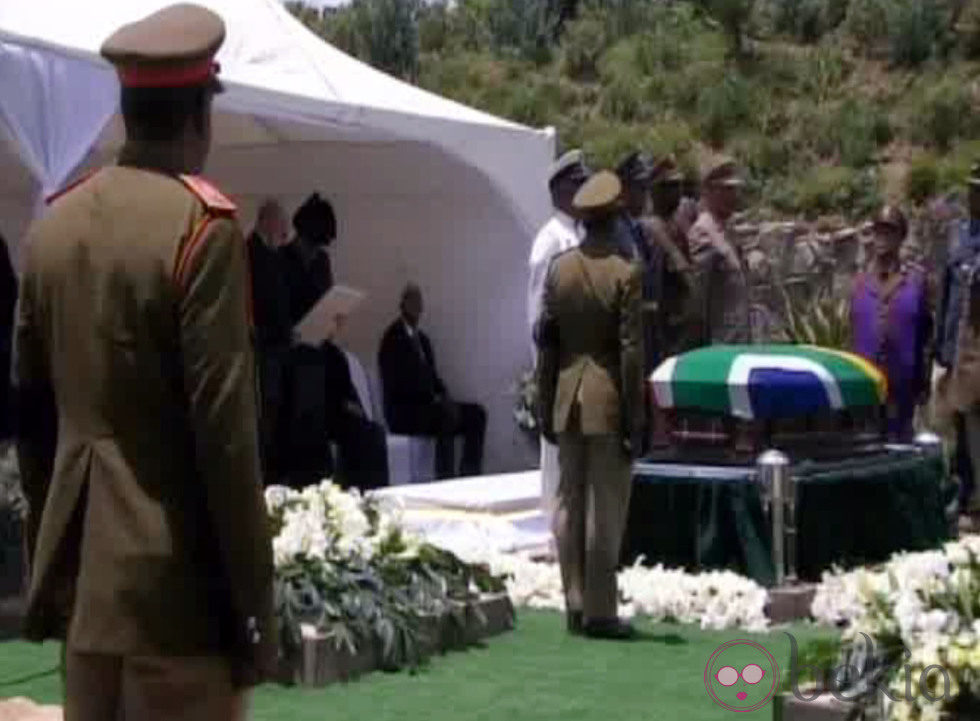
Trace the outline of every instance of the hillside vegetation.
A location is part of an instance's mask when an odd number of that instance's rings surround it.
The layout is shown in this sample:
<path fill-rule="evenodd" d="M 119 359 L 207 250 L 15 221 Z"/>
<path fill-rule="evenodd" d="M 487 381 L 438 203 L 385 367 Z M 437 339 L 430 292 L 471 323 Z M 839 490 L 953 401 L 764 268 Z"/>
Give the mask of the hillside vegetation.
<path fill-rule="evenodd" d="M 959 186 L 980 154 L 977 71 L 980 67 L 980 0 L 458 0 L 450 5 L 412 0 L 355 0 L 348 8 L 323 14 L 297 5 L 291 9 L 330 42 L 378 67 L 445 96 L 528 125 L 556 127 L 562 147 L 583 146 L 596 166 L 611 166 L 629 149 L 675 153 L 693 175 L 704 152 L 725 150 L 743 163 L 749 178 L 748 202 L 759 214 L 862 216 L 884 197 L 916 205 Z"/>

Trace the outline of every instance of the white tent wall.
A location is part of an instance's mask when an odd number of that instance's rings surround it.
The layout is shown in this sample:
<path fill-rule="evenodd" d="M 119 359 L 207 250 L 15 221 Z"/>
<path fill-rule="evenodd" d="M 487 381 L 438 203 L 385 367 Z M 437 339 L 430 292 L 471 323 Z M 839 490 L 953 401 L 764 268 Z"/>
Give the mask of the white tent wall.
<path fill-rule="evenodd" d="M 265 197 L 279 197 L 290 212 L 314 189 L 331 199 L 338 217 L 339 239 L 331 249 L 336 281 L 365 289 L 370 296 L 349 322 L 344 341 L 372 368 L 380 336 L 396 314 L 399 293 L 408 280 L 420 283 L 426 298 L 425 328 L 432 338 L 442 374 L 456 398 L 484 403 L 489 413 L 485 471 L 502 472 L 533 466 L 538 456 L 516 429 L 511 413 L 514 381 L 531 362 L 525 317 L 526 259 L 534 231 L 549 212 L 544 177 L 554 151 L 554 133 L 522 128 L 397 82 L 325 45 L 291 18 L 274 0 L 202 0 L 226 17 L 230 36 L 220 56 L 229 90 L 218 99 L 212 155 L 205 173 L 240 204 L 242 225 L 249 229 L 256 205 Z M 16 245 L 37 206 L 39 196 L 86 168 L 110 162 L 121 140 L 114 76 L 94 53 L 108 29 L 165 5 L 167 0 L 92 1 L 42 0 L 25 5 L 0 1 L 0 137 L 0 202 L 0 232 Z M 65 128 L 74 128 L 75 138 L 98 137 L 82 161 L 73 142 L 64 141 Z M 46 36 L 49 16 L 63 18 Z M 89 24 L 83 33 L 71 24 Z"/>

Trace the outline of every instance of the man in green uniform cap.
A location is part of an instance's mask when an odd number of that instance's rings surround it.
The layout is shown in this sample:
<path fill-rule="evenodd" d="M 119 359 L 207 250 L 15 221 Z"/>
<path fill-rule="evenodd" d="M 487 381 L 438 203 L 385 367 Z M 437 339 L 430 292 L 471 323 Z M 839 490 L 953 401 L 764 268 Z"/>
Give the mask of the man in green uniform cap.
<path fill-rule="evenodd" d="M 745 263 L 740 247 L 731 241 L 729 227 L 730 220 L 737 208 L 739 188 L 743 185 L 734 162 L 728 159 L 720 159 L 710 164 L 702 175 L 702 192 L 703 210 L 689 232 L 700 318 L 702 326 L 701 341 L 705 344 L 746 344 L 752 342 L 750 315 L 750 300 Z"/>
<path fill-rule="evenodd" d="M 687 235 L 677 216 L 680 205 L 683 178 L 673 157 L 667 156 L 655 164 L 650 173 L 652 214 L 643 219 L 646 235 L 662 255 L 661 275 L 656 285 L 659 289 L 657 323 L 657 344 L 661 360 L 695 348 L 699 340 L 699 327 L 694 284 L 694 272 Z"/>
<path fill-rule="evenodd" d="M 242 718 L 245 689 L 266 678 L 277 656 L 272 599 L 272 552 L 260 479 L 246 246 L 231 201 L 198 177 L 209 148 L 212 95 L 220 89 L 214 57 L 225 36 L 224 23 L 216 14 L 196 6 L 179 4 L 120 29 L 105 42 L 101 54 L 117 67 L 127 139 L 116 165 L 100 169 L 52 199 L 47 213 L 30 228 L 16 331 L 16 374 L 20 408 L 20 453 L 25 490 L 31 505 L 28 532 L 33 564 L 24 635 L 33 640 L 59 638 L 65 640 L 65 712 L 67 721 Z"/>
<path fill-rule="evenodd" d="M 614 173 L 604 171 L 590 178 L 576 194 L 572 206 L 584 222 L 586 236 L 581 246 L 564 252 L 553 260 L 545 285 L 543 308 L 537 331 L 541 427 L 546 438 L 558 443 L 560 472 L 554 525 L 570 631 L 600 638 L 630 638 L 633 629 L 617 617 L 616 571 L 630 496 L 632 461 L 639 452 L 645 413 L 643 398 L 642 266 L 623 258 L 618 241 L 621 183 Z"/>

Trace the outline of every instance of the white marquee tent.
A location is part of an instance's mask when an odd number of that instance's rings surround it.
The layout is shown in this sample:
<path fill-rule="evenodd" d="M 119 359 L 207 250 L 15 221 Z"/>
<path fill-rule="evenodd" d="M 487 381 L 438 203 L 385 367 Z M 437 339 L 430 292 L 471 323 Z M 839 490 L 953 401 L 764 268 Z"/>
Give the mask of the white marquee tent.
<path fill-rule="evenodd" d="M 433 340 L 442 374 L 455 397 L 480 401 L 488 407 L 487 472 L 515 470 L 530 456 L 515 432 L 511 414 L 513 381 L 531 360 L 525 317 L 526 259 L 535 228 L 547 215 L 545 174 L 554 152 L 554 133 L 525 128 L 430 94 L 372 69 L 321 41 L 290 16 L 277 0 L 197 0 L 223 15 L 229 32 L 218 58 L 227 90 L 218 100 L 212 153 L 205 174 L 240 204 L 242 224 L 249 226 L 256 204 L 269 195 L 280 198 L 290 212 L 313 189 L 331 199 L 338 217 L 339 238 L 331 250 L 337 281 L 365 289 L 370 295 L 346 327 L 344 342 L 371 368 L 383 328 L 396 316 L 398 292 L 409 279 L 421 283 L 427 303 L 423 323 Z M 121 141 L 115 74 L 98 56 L 99 45 L 115 28 L 169 4 L 168 0 L 0 0 L 0 138 L 0 210 L 0 232 L 15 245 L 42 199 L 84 169 L 111 161 Z"/>

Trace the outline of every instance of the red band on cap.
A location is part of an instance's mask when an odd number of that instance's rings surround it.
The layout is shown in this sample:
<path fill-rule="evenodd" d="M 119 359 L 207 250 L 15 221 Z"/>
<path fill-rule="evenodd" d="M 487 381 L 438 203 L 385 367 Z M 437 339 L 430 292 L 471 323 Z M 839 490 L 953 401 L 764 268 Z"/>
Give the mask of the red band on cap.
<path fill-rule="evenodd" d="M 119 68 L 120 83 L 125 87 L 140 88 L 171 87 L 181 87 L 205 84 L 218 74 L 220 66 L 209 58 L 196 63 L 179 67 L 157 66 L 131 66 Z"/>

